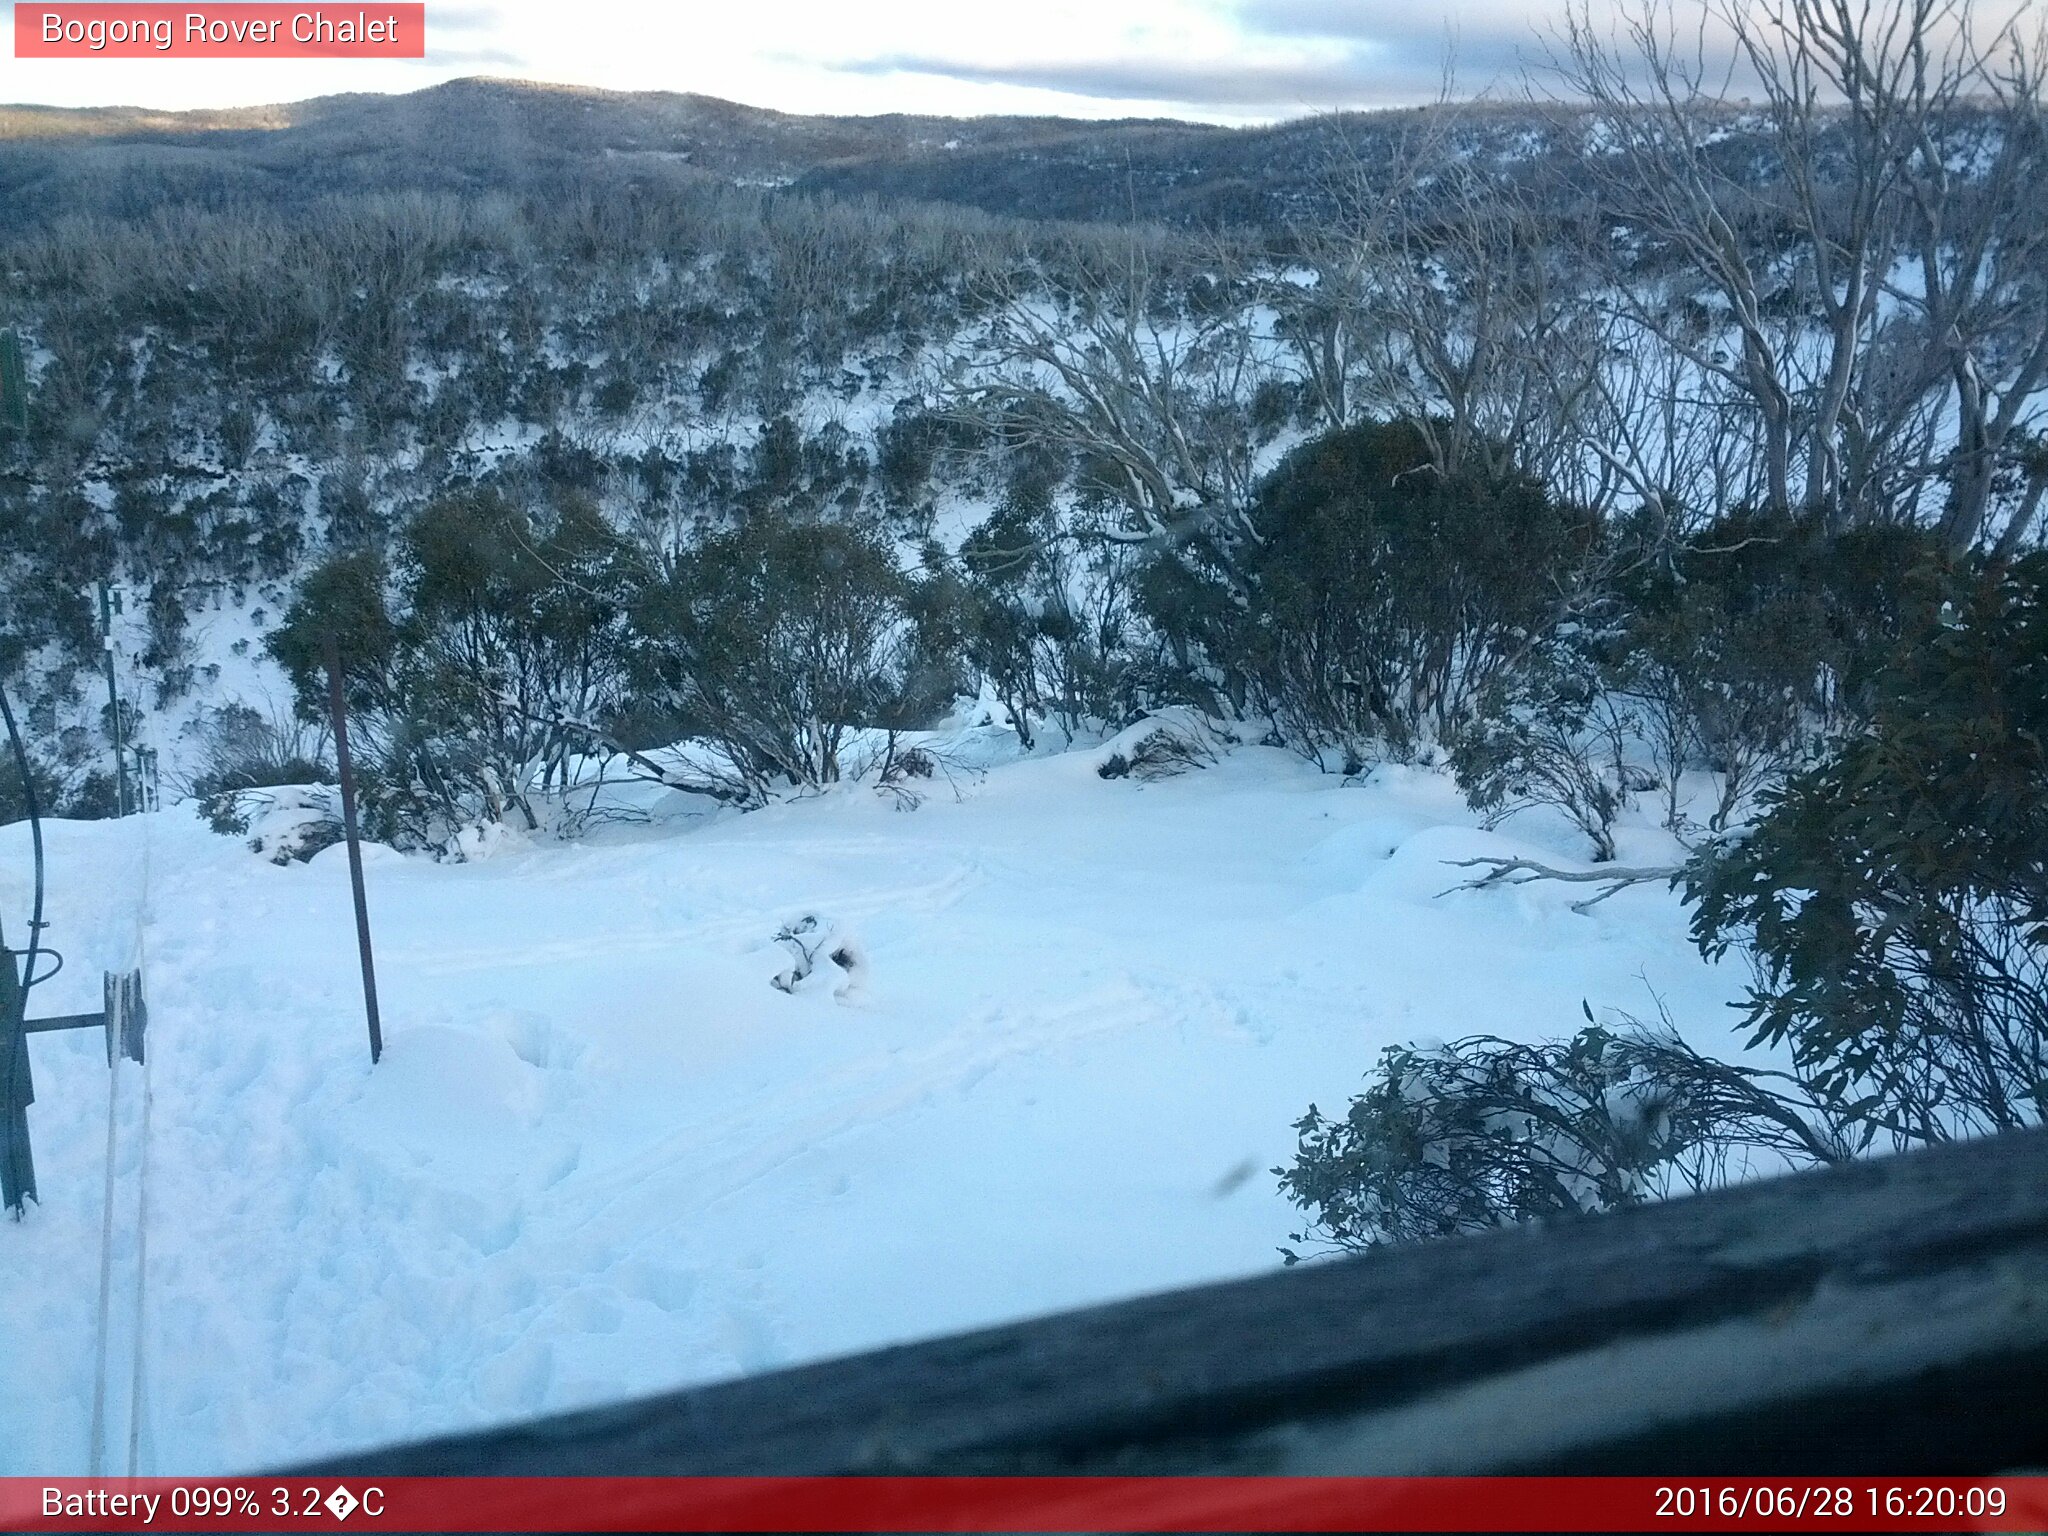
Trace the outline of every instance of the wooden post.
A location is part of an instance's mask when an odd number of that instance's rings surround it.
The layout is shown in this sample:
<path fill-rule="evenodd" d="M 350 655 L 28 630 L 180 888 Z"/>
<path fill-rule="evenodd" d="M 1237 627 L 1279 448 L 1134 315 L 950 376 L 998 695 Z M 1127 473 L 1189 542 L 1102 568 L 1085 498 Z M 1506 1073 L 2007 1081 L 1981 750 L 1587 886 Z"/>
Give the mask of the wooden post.
<path fill-rule="evenodd" d="M 327 643 L 327 665 L 330 707 L 337 761 L 340 794 L 355 913 L 370 1049 L 373 1065 L 381 1059 L 382 1038 L 356 812 L 338 639 L 330 634 Z"/>

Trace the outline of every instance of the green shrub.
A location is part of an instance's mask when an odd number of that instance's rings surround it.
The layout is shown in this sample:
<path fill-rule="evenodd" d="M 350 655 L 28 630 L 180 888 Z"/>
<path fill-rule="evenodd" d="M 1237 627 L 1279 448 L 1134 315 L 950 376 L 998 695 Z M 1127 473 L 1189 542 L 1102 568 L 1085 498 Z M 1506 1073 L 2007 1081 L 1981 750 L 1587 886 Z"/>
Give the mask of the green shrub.
<path fill-rule="evenodd" d="M 338 644 L 368 822 L 373 834 L 407 846 L 451 850 L 471 826 L 494 823 L 538 831 L 553 800 L 569 787 L 574 759 L 598 748 L 616 701 L 620 665 L 619 606 L 610 596 L 619 546 L 591 505 L 571 496 L 532 511 L 496 491 L 472 491 L 434 502 L 409 524 L 399 542 L 395 572 L 369 551 L 338 556 L 311 574 L 268 646 L 292 680 L 302 715 L 317 720 L 326 710 L 328 644 Z"/>
<path fill-rule="evenodd" d="M 1284 1193 L 1310 1215 L 1311 1225 L 1293 1240 L 1350 1249 L 1469 1233 L 1532 1220 L 1614 1209 L 1723 1182 L 1759 1159 L 1793 1164 L 1838 1161 L 1848 1153 L 1838 1129 L 1801 1086 L 1780 1074 L 1725 1065 L 1692 1051 L 1667 1027 L 1650 1030 L 1632 1022 L 1620 1031 L 1592 1025 L 1568 1040 L 1525 1045 L 1479 1035 L 1435 1047 L 1391 1046 L 1342 1119 L 1325 1118 L 1314 1105 L 1295 1126 L 1301 1142 L 1292 1166 L 1275 1170 Z"/>
<path fill-rule="evenodd" d="M 1150 590 L 1173 605 L 1153 612 L 1167 630 L 1193 626 L 1168 641 L 1215 664 L 1224 690 L 1273 717 L 1284 740 L 1301 750 L 1408 753 L 1452 737 L 1484 689 L 1566 611 L 1600 531 L 1592 518 L 1554 503 L 1531 481 L 1443 475 L 1433 468 L 1422 433 L 1409 423 L 1365 424 L 1329 434 L 1292 453 L 1262 486 L 1251 515 L 1258 547 L 1243 558 L 1250 582 L 1244 603 L 1205 601 L 1177 585 Z"/>
<path fill-rule="evenodd" d="M 909 582 L 897 568 L 892 550 L 875 531 L 850 524 L 789 519 L 763 512 L 690 548 L 665 575 L 646 583 L 633 598 L 633 676 L 641 693 L 658 700 L 716 745 L 741 797 L 758 804 L 777 784 L 815 788 L 840 779 L 842 746 L 856 726 L 901 724 L 902 704 L 912 685 Z"/>
<path fill-rule="evenodd" d="M 1826 761 L 1765 794 L 1761 819 L 1732 845 L 1696 862 L 1689 881 L 1695 936 L 1709 957 L 1745 947 L 1757 968 L 1746 1014 L 1756 1042 L 1789 1045 L 1800 1072 L 1832 1103 L 1846 1106 L 1872 1137 L 1903 1145 L 2040 1122 L 2048 1112 L 2048 555 L 2035 554 L 2012 566 L 1954 573 L 1923 567 L 1902 593 L 1904 640 L 1889 669 L 1872 679 L 1870 722 Z"/>

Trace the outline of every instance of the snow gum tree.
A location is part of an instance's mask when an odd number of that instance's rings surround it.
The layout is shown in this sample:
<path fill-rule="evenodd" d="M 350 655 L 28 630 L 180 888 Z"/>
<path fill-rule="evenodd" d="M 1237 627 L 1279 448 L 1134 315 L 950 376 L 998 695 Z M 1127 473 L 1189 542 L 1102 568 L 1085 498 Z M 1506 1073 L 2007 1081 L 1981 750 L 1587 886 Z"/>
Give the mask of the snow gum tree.
<path fill-rule="evenodd" d="M 2036 554 L 2011 567 L 1961 573 L 1922 572 L 1914 598 L 1920 619 L 1880 687 L 1871 723 L 1824 762 L 1766 795 L 1763 815 L 1739 842 L 1696 865 L 1691 881 L 1695 935 L 1709 956 L 1745 947 L 1757 970 L 1746 1013 L 1756 1043 L 1789 1046 L 1802 1076 L 1875 1138 L 1900 1146 L 2039 1123 L 2048 1116 L 2048 556 Z"/>
<path fill-rule="evenodd" d="M 2013 562 L 1928 560 L 1890 588 L 1901 617 L 1883 661 L 1845 690 L 1857 714 L 1820 759 L 1763 791 L 1755 820 L 1703 845 L 1685 866 L 1617 870 L 1599 897 L 1651 880 L 1681 886 L 1693 908 L 1692 935 L 1706 957 L 1745 953 L 1755 973 L 1743 1010 L 1751 1047 L 1776 1047 L 1791 1057 L 1788 1072 L 1717 1061 L 1684 1045 L 1670 1027 L 1591 1028 L 1568 1040 L 1525 1045 L 1484 1037 L 1387 1051 L 1343 1116 L 1304 1115 L 1295 1164 L 1275 1172 L 1313 1222 L 1304 1239 L 1354 1248 L 1622 1205 L 1758 1172 L 2048 1122 L 2048 553 Z M 1474 885 L 1599 878 L 1512 860 L 1477 860 L 1494 868 Z M 1855 614 L 1853 575 L 1834 596 L 1834 617 Z"/>
<path fill-rule="evenodd" d="M 552 801 L 570 786 L 574 759 L 594 747 L 592 734 L 619 704 L 621 609 L 606 590 L 618 552 L 612 533 L 588 504 L 574 499 L 530 509 L 496 490 L 479 490 L 447 497 L 424 510 L 402 533 L 392 570 L 374 553 L 345 554 L 311 574 L 270 645 L 292 679 L 302 713 L 317 718 L 324 710 L 329 639 L 338 642 L 349 702 L 365 747 L 364 777 L 373 825 L 405 845 L 451 850 L 468 827 L 501 823 L 529 832 L 548 825 Z"/>
<path fill-rule="evenodd" d="M 1186 602 L 1173 617 L 1196 626 L 1206 651 L 1259 711 L 1272 714 L 1289 743 L 1303 750 L 1406 754 L 1451 739 L 1486 686 L 1564 615 L 1599 533 L 1595 519 L 1554 502 L 1526 476 L 1447 475 L 1436 467 L 1429 434 L 1409 423 L 1359 426 L 1318 439 L 1294 452 L 1264 484 L 1248 517 L 1257 539 L 1245 567 L 1250 592 L 1243 604 Z"/>
<path fill-rule="evenodd" d="M 1178 557 L 1191 550 L 1233 584 L 1257 539 L 1247 522 L 1261 471 L 1260 451 L 1276 437 L 1284 414 L 1273 408 L 1283 376 L 1279 343 L 1261 328 L 1251 307 L 1258 293 L 1245 252 L 1222 243 L 1168 260 L 1173 253 L 1152 232 L 1132 231 L 1109 241 L 1072 241 L 1050 261 L 989 283 L 981 298 L 993 317 L 954 394 L 955 414 L 1004 440 L 1054 451 L 1070 461 L 1082 486 L 1113 512 L 1095 536 Z"/>
<path fill-rule="evenodd" d="M 886 723 L 910 685 L 909 585 L 887 543 L 873 530 L 851 524 L 788 518 L 764 511 L 705 538 L 663 573 L 643 581 L 632 598 L 633 676 L 642 693 L 661 697 L 693 731 L 716 744 L 738 799 L 759 804 L 779 785 L 814 789 L 840 780 L 848 732 L 861 725 Z"/>

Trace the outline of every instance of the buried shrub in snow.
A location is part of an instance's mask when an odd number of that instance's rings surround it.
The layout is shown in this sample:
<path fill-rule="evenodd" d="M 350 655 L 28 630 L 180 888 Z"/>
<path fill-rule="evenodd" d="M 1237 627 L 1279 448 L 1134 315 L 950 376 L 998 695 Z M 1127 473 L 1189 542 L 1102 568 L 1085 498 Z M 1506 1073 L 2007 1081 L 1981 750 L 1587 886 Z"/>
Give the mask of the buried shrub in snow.
<path fill-rule="evenodd" d="M 1489 827 L 1523 806 L 1547 805 L 1562 811 L 1592 842 L 1595 862 L 1607 863 L 1615 857 L 1613 827 L 1634 782 L 1623 759 L 1627 727 L 1590 660 L 1567 638 L 1543 644 L 1510 673 L 1492 680 L 1479 696 L 1472 717 L 1457 731 L 1451 756 L 1457 780 L 1472 807 L 1487 814 Z"/>
<path fill-rule="evenodd" d="M 1157 781 L 1213 765 L 1233 739 L 1195 711 L 1179 707 L 1141 721 L 1121 733 L 1097 753 L 1096 774 L 1106 780 L 1131 778 L 1146 782 Z"/>
<path fill-rule="evenodd" d="M 216 830 L 226 830 L 222 820 L 233 820 L 239 832 L 246 834 L 249 849 L 275 865 L 309 861 L 316 855 L 345 837 L 337 790 L 327 785 L 314 784 L 232 792 L 203 803 Z"/>
<path fill-rule="evenodd" d="M 1668 1030 L 1590 1026 L 1568 1040 L 1525 1045 L 1480 1035 L 1433 1047 L 1388 1047 L 1367 1087 L 1341 1119 L 1325 1118 L 1314 1105 L 1295 1126 L 1301 1141 L 1292 1167 L 1274 1169 L 1284 1193 L 1311 1216 L 1311 1226 L 1292 1240 L 1347 1249 L 1465 1234 L 1535 1219 L 1613 1209 L 1722 1183 L 1760 1158 L 1789 1163 L 1835 1162 L 1848 1155 L 1847 1143 L 1822 1106 L 1784 1075 L 1725 1064 L 1697 1054 Z"/>
<path fill-rule="evenodd" d="M 865 961 L 857 943 L 814 914 L 807 914 L 781 927 L 774 938 L 790 955 L 792 964 L 771 978 L 771 987 L 790 994 L 804 987 L 817 970 L 820 959 L 828 961 L 843 976 L 833 995 L 843 1001 L 851 997 L 863 976 Z"/>

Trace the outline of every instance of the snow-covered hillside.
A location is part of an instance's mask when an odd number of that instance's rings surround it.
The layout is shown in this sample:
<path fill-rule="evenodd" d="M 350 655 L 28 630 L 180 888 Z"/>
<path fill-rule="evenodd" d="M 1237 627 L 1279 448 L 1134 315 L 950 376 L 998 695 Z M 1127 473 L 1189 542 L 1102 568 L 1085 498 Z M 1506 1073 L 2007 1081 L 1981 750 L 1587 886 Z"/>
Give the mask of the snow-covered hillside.
<path fill-rule="evenodd" d="M 1020 758 L 1007 731 L 963 714 L 920 806 L 862 784 L 744 815 L 692 811 L 456 865 L 373 850 L 368 874 L 388 1046 L 379 1068 L 367 1060 L 343 852 L 277 868 L 177 807 L 144 818 L 51 826 L 53 928 L 69 966 L 34 998 L 38 1014 L 96 1006 L 100 973 L 144 946 L 151 1006 L 142 1471 L 243 1470 L 713 1379 L 1094 1301 L 1266 1269 L 1297 1223 L 1268 1170 L 1293 1152 L 1291 1124 L 1311 1102 L 1339 1106 L 1386 1043 L 1486 1030 L 1523 1038 L 1571 1032 L 1583 1000 L 1648 1013 L 1653 988 L 1697 1041 L 1723 1048 L 1735 977 L 1698 961 L 1672 894 L 1646 886 L 1575 915 L 1570 887 L 1455 893 L 1445 859 L 1528 848 L 1569 860 L 1583 845 L 1538 812 L 1486 833 L 1436 773 L 1389 767 L 1350 784 L 1275 749 L 1241 746 L 1213 766 L 1154 783 L 1099 778 L 1102 748 Z M 94 1034 L 36 1037 L 34 1132 L 44 1204 L 0 1228 L 0 1345 L 12 1387 L 0 1401 L 0 1472 L 85 1471 L 93 1392 L 109 1078 Z M 125 1065 L 119 1078 L 107 1429 L 118 1469 L 127 1435 L 144 1077 Z M 776 930 L 807 914 L 850 948 L 853 976 L 827 962 L 792 993 L 770 985 L 790 962 Z M 0 830 L 0 911 L 26 910 L 26 828 Z M 1624 831 L 1624 858 L 1663 856 L 1659 834 Z"/>

